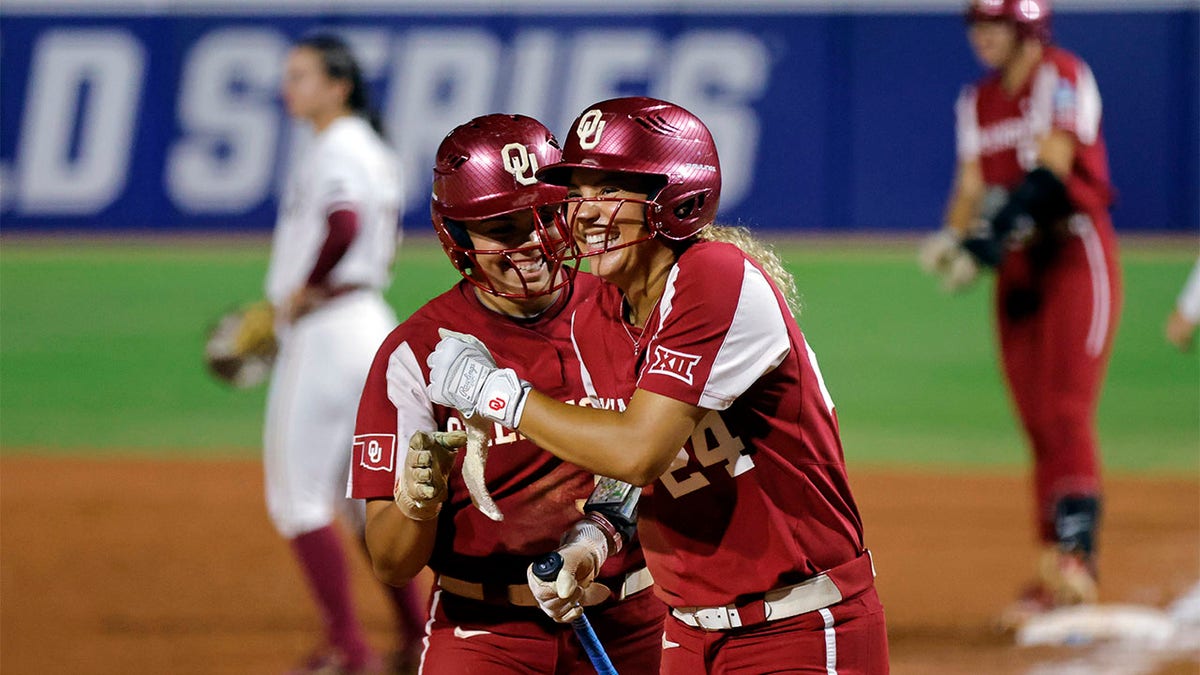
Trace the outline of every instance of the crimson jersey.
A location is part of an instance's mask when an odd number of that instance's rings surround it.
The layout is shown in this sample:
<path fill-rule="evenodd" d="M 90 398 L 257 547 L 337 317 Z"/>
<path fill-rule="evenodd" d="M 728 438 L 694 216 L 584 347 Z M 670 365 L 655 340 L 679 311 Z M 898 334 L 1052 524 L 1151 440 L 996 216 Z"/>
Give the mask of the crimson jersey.
<path fill-rule="evenodd" d="M 1074 165 L 1065 183 L 1072 202 L 1079 211 L 1091 214 L 1107 209 L 1113 199 L 1104 141 L 1101 132 L 1101 100 L 1095 80 L 1087 64 L 1071 53 L 1054 46 L 1045 46 L 1042 60 L 1018 92 L 1010 94 L 1003 88 L 999 71 L 988 75 L 975 86 L 964 89 L 956 105 L 958 158 L 963 161 L 979 160 L 985 183 L 1010 190 L 1016 187 L 1028 172 L 1037 167 L 1038 142 L 1053 129 L 1073 134 L 1078 142 Z"/>
<path fill-rule="evenodd" d="M 798 582 L 858 556 L 864 551 L 861 520 L 849 489 L 834 408 L 813 355 L 781 295 L 759 266 L 734 245 L 698 241 L 678 258 L 657 308 L 641 333 L 624 321 L 621 292 L 607 287 L 575 313 L 572 335 L 580 355 L 584 383 L 597 406 L 622 410 L 636 387 L 659 394 L 710 410 L 667 472 L 643 491 L 639 513 L 639 536 L 660 596 L 671 606 L 715 606 Z"/>
<path fill-rule="evenodd" d="M 361 499 L 392 498 L 397 469 L 403 462 L 409 437 L 416 431 L 463 429 L 459 412 L 430 402 L 427 394 L 428 368 L 425 360 L 439 342 L 438 327 L 473 334 L 488 345 L 499 367 L 511 367 L 543 393 L 573 404 L 584 398 L 577 361 L 570 339 L 570 318 L 580 299 L 595 293 L 601 282 L 593 276 L 579 273 L 572 290 L 534 320 L 513 319 L 488 310 L 476 299 L 474 287 L 464 281 L 425 305 L 390 334 L 379 349 L 365 384 L 359 408 L 353 449 L 348 496 Z M 495 523 L 473 506 L 461 475 L 461 455 L 449 477 L 448 497 L 439 516 L 437 538 L 429 565 L 436 573 L 480 583 L 524 584 L 526 567 L 535 557 L 557 548 L 561 535 L 583 515 L 577 505 L 588 497 L 594 485 L 594 476 L 543 451 L 522 435 L 495 424 L 486 469 L 487 486 L 505 520 Z M 637 546 L 629 546 L 606 563 L 601 576 L 619 575 L 644 564 Z"/>

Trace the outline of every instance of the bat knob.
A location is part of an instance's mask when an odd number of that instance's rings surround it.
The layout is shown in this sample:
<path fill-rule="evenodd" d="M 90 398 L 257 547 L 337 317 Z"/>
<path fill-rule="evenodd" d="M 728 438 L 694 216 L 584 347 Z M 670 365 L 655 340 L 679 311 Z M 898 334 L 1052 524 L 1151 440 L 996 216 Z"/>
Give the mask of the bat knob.
<path fill-rule="evenodd" d="M 533 574 L 539 579 L 546 582 L 553 581 L 557 576 L 564 564 L 562 556 L 557 552 L 551 552 L 541 557 L 534 562 L 532 568 Z"/>

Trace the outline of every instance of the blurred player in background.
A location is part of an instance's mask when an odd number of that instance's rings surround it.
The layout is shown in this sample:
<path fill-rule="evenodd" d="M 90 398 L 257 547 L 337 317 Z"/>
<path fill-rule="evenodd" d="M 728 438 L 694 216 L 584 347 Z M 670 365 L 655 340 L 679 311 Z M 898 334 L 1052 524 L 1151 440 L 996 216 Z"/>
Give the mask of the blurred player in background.
<path fill-rule="evenodd" d="M 425 305 L 389 335 L 376 356 L 361 398 L 352 462 L 350 495 L 367 501 L 367 539 L 377 575 L 392 583 L 404 584 L 428 564 L 437 575 L 421 673 L 594 673 L 572 630 L 544 617 L 525 582 L 525 569 L 535 557 L 554 549 L 566 532 L 565 541 L 586 540 L 597 564 L 604 562 L 597 590 L 590 598 L 592 624 L 621 673 L 658 673 L 660 640 L 665 608 L 649 589 L 651 581 L 638 545 L 630 545 L 633 522 L 613 522 L 578 508 L 593 490 L 593 475 L 547 453 L 526 438 L 486 421 L 491 447 L 486 483 L 504 520 L 495 523 L 472 505 L 461 452 L 456 457 L 425 431 L 464 429 L 457 411 L 431 402 L 426 392 L 425 360 L 439 340 L 439 329 L 474 332 L 493 342 L 499 362 L 519 369 L 554 399 L 590 406 L 570 338 L 571 318 L 581 301 L 598 292 L 600 281 L 581 273 L 572 287 L 570 269 L 545 257 L 534 220 L 552 217 L 565 190 L 536 181 L 535 170 L 560 159 L 559 143 L 542 124 L 526 116 L 497 114 L 480 117 L 454 129 L 438 147 L 433 178 L 432 219 L 443 248 L 465 280 Z"/>
<path fill-rule="evenodd" d="M 512 371 L 497 369 L 483 345 L 455 336 L 444 338 L 430 358 L 432 398 L 516 429 L 562 459 L 644 488 L 637 530 L 659 594 L 672 608 L 662 638 L 662 672 L 684 674 L 712 672 L 793 672 L 886 673 L 888 668 L 885 622 L 857 508 L 850 492 L 834 409 L 813 354 L 796 323 L 789 301 L 795 294 L 794 283 L 773 253 L 742 229 L 714 226 L 722 178 L 713 139 L 701 120 L 674 104 L 647 98 L 621 98 L 591 105 L 573 124 L 560 162 L 539 169 L 539 179 L 568 187 L 565 214 L 595 273 L 613 284 L 591 292 L 593 300 L 574 311 L 571 334 L 585 384 L 593 398 L 618 402 L 610 410 L 567 405 L 536 383 L 521 382 Z M 546 612 L 561 621 L 577 615 L 574 602 L 587 596 L 592 569 L 580 564 L 551 583 L 529 579 Z M 491 348 L 504 349 L 502 342 L 483 336 Z"/>
<path fill-rule="evenodd" d="M 1176 306 L 1168 316 L 1164 330 L 1167 341 L 1182 351 L 1190 351 L 1194 343 L 1197 325 L 1200 324 L 1200 259 L 1194 266 L 1190 275 L 1176 302 Z"/>
<path fill-rule="evenodd" d="M 995 302 L 1000 350 L 1008 386 L 1033 451 L 1036 516 L 1041 550 L 1036 580 L 1001 620 L 1012 627 L 1039 610 L 1097 600 L 1095 545 L 1101 516 L 1101 483 L 1095 414 L 1122 300 L 1116 238 L 1108 211 L 1112 198 L 1104 139 L 1101 133 L 1101 98 L 1093 75 L 1083 60 L 1051 43 L 1049 0 L 975 0 L 967 10 L 969 42 L 989 73 L 974 86 L 965 88 L 957 103 L 957 170 L 943 230 L 925 242 L 920 256 L 927 269 L 943 274 L 948 288 L 960 288 L 970 281 L 978 265 L 997 269 Z"/>
<path fill-rule="evenodd" d="M 270 383 L 264 432 L 266 498 L 269 514 L 278 532 L 289 541 L 318 603 L 325 626 L 326 642 L 308 659 L 303 672 L 374 672 L 383 667 L 368 644 L 352 604 L 349 574 L 341 540 L 333 524 L 336 510 L 344 510 L 361 537 L 364 507 L 344 498 L 348 452 L 353 434 L 356 403 L 374 353 L 397 319 L 383 298 L 398 237 L 400 187 L 397 161 L 368 118 L 366 94 L 359 69 L 348 47 L 335 37 L 319 35 L 300 40 L 288 55 L 282 90 L 289 115 L 312 124 L 316 135 L 294 169 L 284 194 L 274 235 L 265 292 L 275 309 L 280 348 Z M 408 591 L 388 587 L 398 614 L 400 650 L 412 649 L 423 616 L 418 599 Z"/>

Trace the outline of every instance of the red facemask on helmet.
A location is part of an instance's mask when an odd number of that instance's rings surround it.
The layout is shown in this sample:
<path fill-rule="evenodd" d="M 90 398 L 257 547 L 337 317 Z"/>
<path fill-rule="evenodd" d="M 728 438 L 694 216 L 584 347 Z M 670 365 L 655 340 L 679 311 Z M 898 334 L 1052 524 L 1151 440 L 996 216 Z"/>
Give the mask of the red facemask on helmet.
<path fill-rule="evenodd" d="M 513 291 L 491 278 L 478 263 L 483 256 L 499 256 L 500 264 L 516 269 L 570 244 L 560 220 L 556 218 L 557 209 L 567 193 L 564 188 L 540 182 L 534 176 L 540 167 L 560 161 L 561 155 L 558 142 L 550 131 L 535 119 L 521 115 L 494 114 L 479 117 L 452 130 L 437 149 L 434 171 L 431 217 L 441 244 L 457 270 L 471 283 L 492 294 L 514 298 L 527 298 L 548 294 L 569 284 L 574 270 L 564 267 L 559 259 L 546 256 L 550 282 L 530 287 L 524 273 L 518 272 L 521 288 Z M 496 249 L 478 249 L 467 230 L 470 222 L 521 214 L 524 210 L 530 214 L 530 234 L 516 233 L 514 238 L 522 241 L 511 247 Z"/>
<path fill-rule="evenodd" d="M 561 162 L 543 167 L 537 174 L 539 179 L 558 185 L 568 185 L 573 169 L 590 169 L 637 178 L 645 178 L 657 188 L 645 203 L 645 221 L 650 236 L 634 241 L 623 241 L 586 255 L 613 250 L 658 236 L 673 240 L 687 240 L 715 220 L 720 198 L 721 176 L 717 150 L 710 132 L 699 118 L 678 105 L 646 97 L 629 97 L 607 100 L 590 106 L 574 122 L 565 143 Z"/>
<path fill-rule="evenodd" d="M 967 22 L 1005 20 L 1014 23 L 1022 36 L 1037 39 L 1044 43 L 1050 42 L 1051 36 L 1050 24 L 1051 12 L 1051 0 L 971 0 L 968 6 L 966 17 Z"/>

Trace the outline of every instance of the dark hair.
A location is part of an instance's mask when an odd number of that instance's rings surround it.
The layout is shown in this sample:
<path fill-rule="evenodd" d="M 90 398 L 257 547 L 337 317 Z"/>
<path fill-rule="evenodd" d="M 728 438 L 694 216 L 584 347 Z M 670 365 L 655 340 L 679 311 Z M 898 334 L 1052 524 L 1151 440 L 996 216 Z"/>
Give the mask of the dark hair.
<path fill-rule="evenodd" d="M 383 136 L 382 124 L 378 113 L 370 106 L 368 92 L 364 83 L 360 66 L 346 43 L 339 37 L 326 33 L 319 33 L 303 37 L 296 43 L 295 47 L 312 49 L 320 55 L 327 75 L 331 79 L 347 81 L 350 85 L 350 91 L 346 100 L 347 107 L 354 113 L 365 118 L 379 135 Z"/>

